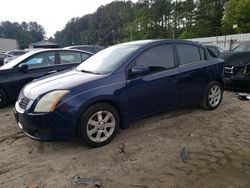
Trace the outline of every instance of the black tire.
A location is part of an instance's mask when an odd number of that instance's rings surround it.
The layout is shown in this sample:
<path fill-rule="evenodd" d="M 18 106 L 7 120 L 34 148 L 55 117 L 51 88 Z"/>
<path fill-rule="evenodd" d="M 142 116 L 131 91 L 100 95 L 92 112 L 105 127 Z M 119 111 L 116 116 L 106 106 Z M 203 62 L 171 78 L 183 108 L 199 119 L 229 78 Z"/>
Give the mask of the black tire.
<path fill-rule="evenodd" d="M 223 96 L 223 94 L 224 90 L 222 85 L 218 82 L 216 81 L 214 81 L 210 83 L 206 89 L 204 94 L 203 99 L 201 103 L 201 105 L 204 109 L 209 110 L 213 110 L 217 108 L 220 104 L 222 100 Z M 216 96 L 218 95 L 218 96 L 219 98 L 214 97 L 216 98 L 213 100 L 211 100 L 210 95 L 213 95 L 212 92 L 218 89 L 218 94 L 217 93 Z"/>
<path fill-rule="evenodd" d="M 82 115 L 78 124 L 77 133 L 78 140 L 79 140 L 81 144 L 85 144 L 91 147 L 99 147 L 107 144 L 114 138 L 117 133 L 120 126 L 120 120 L 119 115 L 116 109 L 112 106 L 106 103 L 98 103 L 89 107 Z M 99 124 L 97 125 L 91 125 L 90 120 L 94 120 L 92 121 Z M 88 131 L 90 132 L 91 131 L 90 127 L 92 127 L 92 131 L 97 131 L 89 135 L 88 136 Z M 96 135 L 96 140 L 98 136 L 98 134 L 100 134 L 99 139 L 100 137 L 99 141 L 97 141 L 93 140 Z M 103 121 L 99 121 L 99 114 L 102 114 Z M 107 115 L 112 116 L 106 121 L 108 122 L 104 122 Z M 111 122 L 113 127 L 105 127 L 108 123 L 111 124 Z M 105 137 L 106 140 L 100 140 L 101 135 Z M 103 132 L 109 132 L 108 136 Z M 97 126 L 101 126 L 97 128 L 96 129 Z"/>
<path fill-rule="evenodd" d="M 7 102 L 7 96 L 5 92 L 5 91 L 0 88 L 0 108 L 2 108 L 6 106 Z"/>

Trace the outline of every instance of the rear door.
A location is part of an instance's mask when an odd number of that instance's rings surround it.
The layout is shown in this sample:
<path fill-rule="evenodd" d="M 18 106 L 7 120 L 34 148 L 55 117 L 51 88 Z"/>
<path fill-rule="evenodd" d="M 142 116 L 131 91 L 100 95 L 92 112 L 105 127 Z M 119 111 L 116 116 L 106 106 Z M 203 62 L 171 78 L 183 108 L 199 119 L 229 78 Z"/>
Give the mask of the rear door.
<path fill-rule="evenodd" d="M 205 86 L 206 86 L 207 77 L 207 73 L 208 67 L 205 58 L 205 50 L 201 47 L 189 44 L 176 44 L 176 50 L 178 55 L 179 67 L 179 78 L 180 100 L 180 104 L 184 104 L 194 102 L 201 101 L 201 99 L 203 95 Z"/>
<path fill-rule="evenodd" d="M 92 55 L 83 52 L 67 51 L 59 51 L 58 54 L 60 62 L 59 71 L 66 70 L 66 69 L 70 69 L 78 65 L 85 60 L 91 56 Z"/>
<path fill-rule="evenodd" d="M 173 46 L 169 44 L 165 44 L 163 45 L 159 45 L 152 47 L 139 55 L 131 65 L 129 65 L 128 72 L 135 66 L 139 65 L 140 66 L 148 67 L 150 71 L 148 75 L 139 76 L 135 77 L 128 77 L 127 82 L 127 91 L 128 103 L 129 114 L 131 119 L 136 119 L 146 115 L 150 114 L 169 108 L 171 108 L 177 104 L 178 92 L 178 82 L 177 77 L 178 70 L 176 67 Z"/>
<path fill-rule="evenodd" d="M 23 61 L 18 65 L 23 64 L 24 64 L 28 65 L 28 69 L 27 73 L 21 72 L 18 67 L 13 68 L 12 75 L 12 79 L 13 91 L 17 96 L 20 91 L 24 85 L 35 79 L 51 74 L 56 73 L 58 68 L 57 60 L 55 51 L 45 51 L 47 52 L 42 52 L 34 55 L 27 59 Z"/>

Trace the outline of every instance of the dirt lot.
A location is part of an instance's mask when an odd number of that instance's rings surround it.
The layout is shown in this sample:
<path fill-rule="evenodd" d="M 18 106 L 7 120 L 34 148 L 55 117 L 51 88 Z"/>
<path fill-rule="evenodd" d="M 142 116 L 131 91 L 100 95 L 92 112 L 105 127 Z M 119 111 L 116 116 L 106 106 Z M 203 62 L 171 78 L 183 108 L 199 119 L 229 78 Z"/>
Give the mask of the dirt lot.
<path fill-rule="evenodd" d="M 223 103 L 216 111 L 205 111 L 196 107 L 187 107 L 161 114 L 132 123 L 131 128 L 120 133 L 109 145 L 99 148 L 91 149 L 80 145 L 76 142 L 63 142 L 41 143 L 28 138 L 20 131 L 15 122 L 12 113 L 12 106 L 0 110 L 0 187 L 77 187 L 90 187 L 90 186 L 74 182 L 74 177 L 79 176 L 85 178 L 95 178 L 102 187 L 127 187 L 135 188 L 168 187 L 250 187 L 250 103 L 238 100 L 233 92 L 225 92 Z M 184 147 L 186 152 L 180 157 Z"/>

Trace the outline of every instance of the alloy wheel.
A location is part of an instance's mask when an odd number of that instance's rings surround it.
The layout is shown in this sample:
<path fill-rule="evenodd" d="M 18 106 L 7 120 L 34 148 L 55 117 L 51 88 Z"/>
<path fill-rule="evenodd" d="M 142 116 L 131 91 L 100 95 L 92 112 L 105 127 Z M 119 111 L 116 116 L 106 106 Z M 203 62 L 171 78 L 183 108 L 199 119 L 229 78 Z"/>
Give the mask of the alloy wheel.
<path fill-rule="evenodd" d="M 87 130 L 87 134 L 90 140 L 94 142 L 103 142 L 109 139 L 110 137 L 113 133 L 114 132 L 116 123 L 115 118 L 113 114 L 107 111 L 98 111 L 88 120 L 86 128 Z"/>
<path fill-rule="evenodd" d="M 212 86 L 209 92 L 208 99 L 209 104 L 213 107 L 217 106 L 220 102 L 222 96 L 222 92 L 220 87 L 218 85 L 214 85 L 213 88 Z"/>

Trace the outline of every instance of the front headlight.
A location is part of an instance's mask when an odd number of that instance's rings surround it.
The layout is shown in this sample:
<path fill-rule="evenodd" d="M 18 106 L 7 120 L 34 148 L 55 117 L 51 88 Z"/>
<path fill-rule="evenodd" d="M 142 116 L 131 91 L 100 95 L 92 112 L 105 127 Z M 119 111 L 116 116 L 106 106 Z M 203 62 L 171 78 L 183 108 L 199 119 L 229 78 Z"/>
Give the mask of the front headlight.
<path fill-rule="evenodd" d="M 54 91 L 50 92 L 42 97 L 37 104 L 34 110 L 34 112 L 53 112 L 55 109 L 60 99 L 65 95 L 69 93 L 69 91 L 67 90 L 56 90 L 58 91 Z"/>

